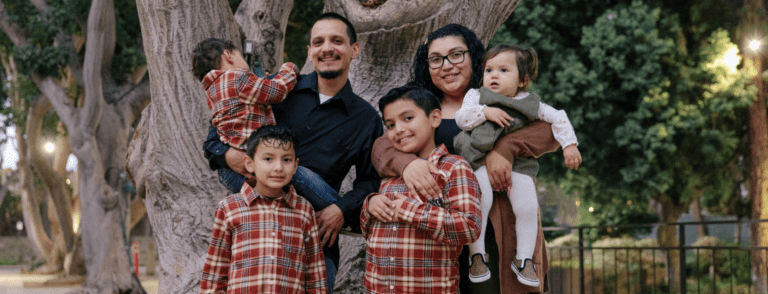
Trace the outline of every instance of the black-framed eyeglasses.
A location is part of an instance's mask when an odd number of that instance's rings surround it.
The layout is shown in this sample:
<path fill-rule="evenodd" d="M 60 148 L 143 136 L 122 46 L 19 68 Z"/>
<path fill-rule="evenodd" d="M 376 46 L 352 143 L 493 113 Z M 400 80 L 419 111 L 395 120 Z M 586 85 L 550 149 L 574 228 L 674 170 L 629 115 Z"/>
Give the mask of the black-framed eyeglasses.
<path fill-rule="evenodd" d="M 432 56 L 427 59 L 430 69 L 437 69 L 442 67 L 446 59 L 452 64 L 458 64 L 463 62 L 465 58 L 464 55 L 470 50 L 464 50 L 460 51 L 456 51 L 444 56 Z"/>

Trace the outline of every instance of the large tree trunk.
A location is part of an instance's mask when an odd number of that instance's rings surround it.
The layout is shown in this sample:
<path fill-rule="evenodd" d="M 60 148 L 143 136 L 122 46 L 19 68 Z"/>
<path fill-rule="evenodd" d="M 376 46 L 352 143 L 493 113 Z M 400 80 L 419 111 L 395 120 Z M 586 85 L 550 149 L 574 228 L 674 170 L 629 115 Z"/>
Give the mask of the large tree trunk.
<path fill-rule="evenodd" d="M 238 44 L 241 39 L 238 27 L 226 1 L 197 1 L 193 4 L 183 4 L 169 0 L 138 0 L 137 5 L 141 23 L 146 57 L 152 83 L 151 90 L 153 101 L 145 110 L 132 143 L 128 165 L 139 195 L 146 197 L 145 204 L 156 241 L 160 260 L 159 287 L 168 293 L 192 293 L 199 290 L 199 282 L 205 255 L 210 239 L 215 204 L 227 194 L 225 188 L 218 182 L 216 173 L 210 170 L 206 161 L 202 156 L 201 147 L 207 133 L 210 117 L 205 101 L 205 94 L 199 82 L 193 76 L 190 69 L 191 52 L 197 43 L 208 37 L 216 37 L 234 41 Z"/>
<path fill-rule="evenodd" d="M 145 111 L 130 147 L 129 168 L 139 194 L 146 198 L 145 203 L 158 246 L 160 258 L 160 288 L 173 293 L 191 293 L 197 291 L 210 235 L 215 203 L 226 195 L 225 189 L 218 182 L 216 173 L 209 169 L 200 149 L 208 129 L 209 112 L 204 104 L 205 96 L 199 82 L 190 74 L 190 54 L 195 44 L 208 37 L 217 37 L 239 42 L 241 38 L 237 25 L 225 0 L 206 0 L 187 5 L 168 0 L 138 0 L 137 4 L 152 85 L 153 103 Z M 365 8 L 356 0 L 325 0 L 325 11 L 337 12 L 349 18 L 355 26 L 362 49 L 359 59 L 352 63 L 350 78 L 354 91 L 373 105 L 387 91 L 406 82 L 415 50 L 428 33 L 450 22 L 455 22 L 471 27 L 486 44 L 500 24 L 507 19 L 519 1 L 471 0 L 392 0 L 376 8 Z M 241 5 L 236 16 L 248 38 L 268 42 L 275 36 L 275 54 L 265 50 L 272 45 L 262 44 L 256 47 L 260 51 L 265 68 L 274 70 L 281 62 L 282 35 L 274 32 L 277 27 L 284 33 L 286 15 L 292 2 L 246 0 Z M 344 272 L 344 268 L 358 268 L 362 263 L 360 252 L 362 238 L 343 238 L 340 243 L 348 248 L 351 256 L 342 261 L 337 283 L 349 285 L 338 289 L 345 293 L 357 293 L 362 286 L 361 271 L 354 273 Z M 311 62 L 301 72 L 312 72 Z M 273 66 L 270 57 L 276 61 Z"/>
<path fill-rule="evenodd" d="M 365 7 L 357 0 L 325 0 L 325 11 L 336 12 L 347 17 L 354 25 L 358 35 L 358 41 L 361 45 L 361 53 L 357 61 L 353 61 L 349 78 L 355 93 L 375 105 L 380 97 L 392 88 L 403 85 L 408 81 L 412 60 L 418 46 L 423 43 L 429 33 L 449 23 L 461 24 L 473 30 L 484 44 L 488 43 L 498 28 L 511 14 L 521 0 L 455 0 L 451 1 L 437 0 L 391 0 L 373 9 Z M 302 72 L 309 71 L 306 67 Z"/>
<path fill-rule="evenodd" d="M 750 150 L 750 194 L 752 201 L 752 219 L 768 219 L 768 127 L 766 115 L 766 84 L 763 76 L 766 44 L 762 44 L 758 52 L 747 52 L 756 69 L 755 83 L 758 89 L 757 98 L 750 106 L 748 111 Z M 768 14 L 763 0 L 744 0 L 744 6 L 740 21 L 740 27 L 737 34 L 745 43 L 755 39 L 759 39 L 768 33 L 768 25 L 764 22 Z M 755 289 L 755 293 L 768 293 L 768 253 L 763 250 L 753 252 L 752 259 L 752 265 Z M 768 247 L 768 224 L 764 223 L 751 225 L 751 241 L 753 246 L 760 247 Z"/>
<path fill-rule="evenodd" d="M 749 127 L 750 149 L 750 193 L 752 201 L 752 219 L 768 219 L 768 129 L 765 104 L 766 86 L 761 76 L 763 71 L 763 58 L 759 54 L 754 58 L 758 74 L 755 79 L 758 89 L 758 97 L 749 108 Z M 768 253 L 764 250 L 753 253 L 753 268 L 755 279 L 756 293 L 765 293 L 768 289 L 768 282 L 766 278 L 768 274 Z M 756 223 L 751 226 L 752 238 L 752 245 L 756 247 L 768 247 L 768 223 Z"/>
<path fill-rule="evenodd" d="M 41 151 L 42 142 L 41 132 L 43 117 L 51 108 L 51 104 L 44 98 L 38 96 L 30 104 L 25 133 L 27 150 L 25 150 L 30 156 L 30 165 L 34 168 L 44 184 L 46 191 L 42 199 L 48 201 L 47 210 L 42 216 L 37 204 L 38 196 L 32 196 L 28 201 L 30 210 L 24 212 L 30 215 L 31 222 L 28 226 L 28 231 L 34 231 L 36 240 L 40 250 L 45 251 L 43 255 L 46 261 L 45 265 L 35 271 L 39 273 L 55 273 L 63 270 L 63 262 L 65 254 L 72 244 L 67 244 L 67 238 L 73 238 L 71 222 L 71 215 L 69 215 L 69 196 L 63 181 L 50 165 L 51 160 Z M 51 237 L 44 232 L 43 217 L 47 217 L 51 225 Z M 66 209 L 65 213 L 56 213 L 58 208 Z M 68 228 L 62 224 L 69 222 Z M 69 237 L 64 236 L 63 232 L 68 233 Z M 37 228 L 30 226 L 38 226 Z"/>
<path fill-rule="evenodd" d="M 253 52 L 260 54 L 260 60 L 264 70 L 274 73 L 278 71 L 283 62 L 283 57 L 285 38 L 285 33 L 288 20 L 293 4 L 293 0 L 277 0 L 247 1 L 241 3 L 236 12 L 235 19 L 242 27 L 246 39 L 254 41 L 256 45 Z"/>
<path fill-rule="evenodd" d="M 74 105 L 61 81 L 37 72 L 31 73 L 32 79 L 38 88 L 50 102 L 67 129 L 72 151 L 78 159 L 79 183 L 77 187 L 80 191 L 82 247 L 75 244 L 74 248 L 83 252 L 88 273 L 83 290 L 90 293 L 143 293 L 140 283 L 133 272 L 128 253 L 126 225 L 130 222 L 128 218 L 129 198 L 123 188 L 125 180 L 124 166 L 128 134 L 131 124 L 149 101 L 148 82 L 137 85 L 116 85 L 111 76 L 111 64 L 116 42 L 114 4 L 112 0 L 96 0 L 91 2 L 87 23 L 79 22 L 81 15 L 77 15 L 78 21 L 86 35 L 84 59 L 82 65 L 74 42 L 77 37 L 69 35 L 70 31 L 62 30 L 57 37 L 58 46 L 70 50 L 69 72 L 75 84 L 84 88 L 85 97 L 81 105 Z M 17 46 L 26 42 L 26 30 L 11 22 L 5 10 L 4 4 L 0 3 L 0 27 Z M 39 13 L 47 9 L 47 1 L 33 1 Z M 105 103 L 105 98 L 112 103 Z"/>

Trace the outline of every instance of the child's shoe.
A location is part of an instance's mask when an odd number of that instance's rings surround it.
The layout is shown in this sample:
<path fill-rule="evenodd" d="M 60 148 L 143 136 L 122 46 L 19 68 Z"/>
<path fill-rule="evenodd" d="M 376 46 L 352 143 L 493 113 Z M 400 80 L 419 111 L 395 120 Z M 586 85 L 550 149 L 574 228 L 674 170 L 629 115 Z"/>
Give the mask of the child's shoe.
<path fill-rule="evenodd" d="M 512 270 L 516 273 L 518 280 L 523 284 L 534 287 L 539 287 L 540 282 L 537 276 L 535 265 L 531 259 L 526 259 L 522 261 L 518 259 L 515 259 L 511 266 Z"/>
<path fill-rule="evenodd" d="M 470 281 L 474 283 L 478 283 L 486 281 L 490 279 L 491 274 L 487 266 L 487 256 L 483 254 L 478 253 L 473 255 L 470 259 L 469 276 Z"/>

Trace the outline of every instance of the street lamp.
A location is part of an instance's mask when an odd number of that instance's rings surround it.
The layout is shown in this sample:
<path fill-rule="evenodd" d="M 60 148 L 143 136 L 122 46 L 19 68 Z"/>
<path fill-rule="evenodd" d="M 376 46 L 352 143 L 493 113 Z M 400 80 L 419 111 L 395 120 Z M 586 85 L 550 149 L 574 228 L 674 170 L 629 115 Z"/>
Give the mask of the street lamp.
<path fill-rule="evenodd" d="M 46 142 L 44 145 L 44 151 L 47 153 L 53 153 L 55 149 L 55 145 L 54 144 L 50 142 Z"/>
<path fill-rule="evenodd" d="M 17 221 L 16 225 L 17 233 L 18 231 L 18 236 L 20 236 L 22 229 L 23 231 L 24 225 L 22 221 Z"/>
<path fill-rule="evenodd" d="M 754 51 L 757 51 L 761 45 L 761 42 L 758 40 L 752 40 L 749 45 L 749 48 Z"/>

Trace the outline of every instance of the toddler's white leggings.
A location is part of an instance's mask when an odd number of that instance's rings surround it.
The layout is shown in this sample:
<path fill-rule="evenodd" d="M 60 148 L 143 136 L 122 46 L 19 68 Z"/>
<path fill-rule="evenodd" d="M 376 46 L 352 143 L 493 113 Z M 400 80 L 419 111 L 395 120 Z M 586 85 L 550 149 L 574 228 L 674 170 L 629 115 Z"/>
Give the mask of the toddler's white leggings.
<path fill-rule="evenodd" d="M 509 197 L 516 220 L 517 250 L 516 258 L 522 260 L 532 258 L 535 247 L 538 230 L 538 202 L 535 185 L 533 180 L 530 176 L 518 173 L 513 171 L 511 177 L 512 186 L 509 190 Z M 476 242 L 469 244 L 470 256 L 478 253 L 485 254 L 485 235 L 488 219 L 488 215 L 493 202 L 493 193 L 487 171 L 485 166 L 481 166 L 475 173 L 477 179 L 482 193 L 481 202 L 482 221 L 480 237 Z"/>

